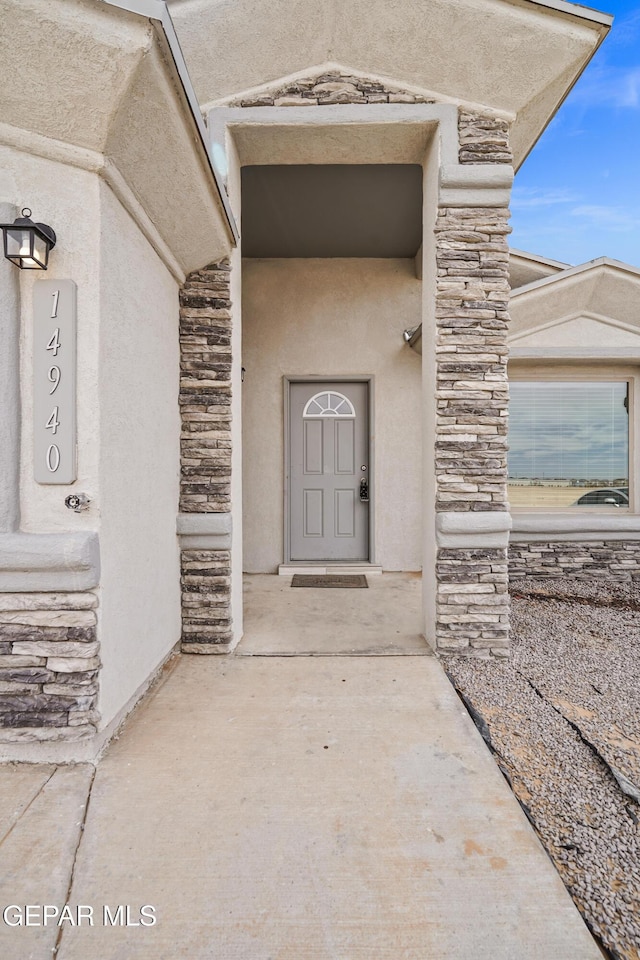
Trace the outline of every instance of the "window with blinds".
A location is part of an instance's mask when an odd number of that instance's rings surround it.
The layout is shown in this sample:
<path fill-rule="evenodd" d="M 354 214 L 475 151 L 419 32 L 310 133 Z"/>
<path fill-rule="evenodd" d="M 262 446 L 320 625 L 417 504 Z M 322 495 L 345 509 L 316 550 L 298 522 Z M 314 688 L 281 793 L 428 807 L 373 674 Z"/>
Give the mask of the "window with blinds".
<path fill-rule="evenodd" d="M 627 382 L 583 381 L 511 381 L 509 433 L 509 500 L 513 507 L 587 508 L 616 509 L 629 508 L 629 386 Z"/>

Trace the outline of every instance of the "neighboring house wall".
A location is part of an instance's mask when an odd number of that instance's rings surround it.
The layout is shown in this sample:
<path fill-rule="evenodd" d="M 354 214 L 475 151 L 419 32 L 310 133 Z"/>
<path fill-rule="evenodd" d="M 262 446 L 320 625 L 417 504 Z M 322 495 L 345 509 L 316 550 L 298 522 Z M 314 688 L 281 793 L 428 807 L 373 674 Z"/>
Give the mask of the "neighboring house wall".
<path fill-rule="evenodd" d="M 627 579 L 640 579 L 640 540 L 588 540 L 576 542 L 568 540 L 549 541 L 524 543 L 513 541 L 509 549 L 509 579 L 516 580 L 525 577 L 576 577 L 581 579 L 600 578 Z"/>
<path fill-rule="evenodd" d="M 640 270 L 605 258 L 559 272 L 552 278 L 535 282 L 513 293 L 511 304 L 513 322 L 510 337 L 510 378 L 543 383 L 549 381 L 627 381 L 629 385 L 629 508 L 575 506 L 551 509 L 514 507 L 509 556 L 510 578 L 553 576 L 640 578 L 640 403 L 640 325 L 636 306 L 640 295 Z M 570 500 L 575 501 L 584 490 L 570 488 Z"/>
<path fill-rule="evenodd" d="M 310 259 L 244 260 L 243 265 L 243 363 L 246 369 L 243 397 L 244 448 L 244 566 L 246 571 L 275 573 L 283 560 L 284 376 L 321 376 L 329 380 L 334 376 L 373 377 L 372 429 L 375 434 L 375 460 L 371 465 L 375 486 L 374 509 L 375 561 L 386 570 L 420 570 L 422 561 L 422 513 L 421 374 L 419 357 L 405 346 L 402 330 L 419 324 L 421 313 L 421 282 L 416 278 L 414 260 L 346 259 Z"/>

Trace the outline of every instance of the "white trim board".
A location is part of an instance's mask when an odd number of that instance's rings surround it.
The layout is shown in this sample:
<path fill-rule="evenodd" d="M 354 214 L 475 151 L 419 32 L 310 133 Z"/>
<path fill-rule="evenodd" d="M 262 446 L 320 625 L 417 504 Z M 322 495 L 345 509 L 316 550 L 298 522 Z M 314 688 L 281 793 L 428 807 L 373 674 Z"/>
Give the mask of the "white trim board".
<path fill-rule="evenodd" d="M 533 326 L 507 336 L 507 342 L 512 343 L 540 332 L 557 327 L 575 320 L 584 319 L 591 320 L 640 336 L 640 326 L 627 323 L 605 315 L 586 310 L 580 310 L 538 325 Z"/>

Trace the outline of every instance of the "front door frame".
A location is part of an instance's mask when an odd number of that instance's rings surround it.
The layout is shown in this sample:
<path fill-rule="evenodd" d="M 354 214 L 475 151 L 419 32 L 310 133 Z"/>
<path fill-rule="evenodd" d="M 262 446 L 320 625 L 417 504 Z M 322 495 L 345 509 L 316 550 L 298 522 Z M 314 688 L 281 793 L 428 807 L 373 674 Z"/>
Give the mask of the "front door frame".
<path fill-rule="evenodd" d="M 375 525 L 376 486 L 375 453 L 375 430 L 374 385 L 375 377 L 371 375 L 338 375 L 328 373 L 321 375 L 283 375 L 284 411 L 284 462 L 283 466 L 284 516 L 284 553 L 283 562 L 287 564 L 298 562 L 302 566 L 313 564 L 315 561 L 291 561 L 290 518 L 290 401 L 291 384 L 298 383 L 349 382 L 365 383 L 367 387 L 368 419 L 368 437 L 369 451 L 368 466 L 370 506 L 369 511 L 369 550 L 368 563 L 376 564 Z M 335 561 L 335 565 L 344 566 L 351 562 L 358 564 L 358 561 Z M 323 561 L 322 566 L 331 566 L 331 562 Z"/>

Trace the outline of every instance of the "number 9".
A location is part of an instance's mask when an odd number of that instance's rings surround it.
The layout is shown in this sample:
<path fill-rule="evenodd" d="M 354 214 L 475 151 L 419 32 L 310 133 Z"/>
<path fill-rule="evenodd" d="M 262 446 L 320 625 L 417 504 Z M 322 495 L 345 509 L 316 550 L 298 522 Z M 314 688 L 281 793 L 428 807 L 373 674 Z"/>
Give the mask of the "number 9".
<path fill-rule="evenodd" d="M 60 382 L 61 376 L 61 369 L 57 366 L 51 366 L 48 372 L 48 378 L 50 382 L 54 384 L 52 389 L 49 394 L 50 396 L 54 393 L 58 386 Z"/>

